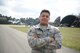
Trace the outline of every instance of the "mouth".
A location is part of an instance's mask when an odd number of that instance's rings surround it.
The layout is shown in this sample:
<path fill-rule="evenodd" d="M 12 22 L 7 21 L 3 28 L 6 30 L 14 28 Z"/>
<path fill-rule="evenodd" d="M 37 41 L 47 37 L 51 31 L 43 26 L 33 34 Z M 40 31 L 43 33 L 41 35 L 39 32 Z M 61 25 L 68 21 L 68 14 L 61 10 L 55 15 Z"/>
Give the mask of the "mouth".
<path fill-rule="evenodd" d="M 46 19 L 42 19 L 42 21 L 48 22 L 48 20 Z"/>

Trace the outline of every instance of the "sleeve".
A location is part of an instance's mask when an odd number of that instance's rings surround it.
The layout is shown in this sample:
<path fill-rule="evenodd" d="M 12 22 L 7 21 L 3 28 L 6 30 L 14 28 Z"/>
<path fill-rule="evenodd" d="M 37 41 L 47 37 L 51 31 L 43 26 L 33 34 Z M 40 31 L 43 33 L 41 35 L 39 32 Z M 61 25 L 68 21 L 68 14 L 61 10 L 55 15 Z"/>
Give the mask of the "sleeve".
<path fill-rule="evenodd" d="M 55 42 L 54 46 L 55 44 L 55 49 L 60 49 L 62 45 L 62 36 L 58 28 L 55 28 Z"/>
<path fill-rule="evenodd" d="M 48 38 L 49 37 L 42 38 L 32 39 L 32 36 L 35 32 L 35 28 L 31 28 L 28 32 L 27 34 L 28 36 L 28 42 L 31 48 L 40 48 L 47 44 Z"/>

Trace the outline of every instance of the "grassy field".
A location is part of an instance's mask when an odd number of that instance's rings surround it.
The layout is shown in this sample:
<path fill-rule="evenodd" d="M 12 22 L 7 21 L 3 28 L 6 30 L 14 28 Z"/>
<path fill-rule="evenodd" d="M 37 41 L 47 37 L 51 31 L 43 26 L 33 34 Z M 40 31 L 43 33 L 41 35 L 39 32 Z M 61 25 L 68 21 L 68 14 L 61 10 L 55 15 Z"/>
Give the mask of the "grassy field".
<path fill-rule="evenodd" d="M 62 32 L 63 40 L 63 45 L 67 47 L 72 48 L 76 50 L 79 50 L 80 52 L 80 28 L 60 28 L 61 34 Z"/>
<path fill-rule="evenodd" d="M 80 28 L 59 28 L 62 34 L 63 40 L 62 39 L 62 44 L 67 47 L 80 51 Z M 12 27 L 14 28 L 24 32 L 28 32 L 26 31 L 31 27 Z"/>
<path fill-rule="evenodd" d="M 25 26 L 27 27 L 12 27 L 11 25 L 11 27 L 21 31 L 23 32 L 27 32 L 30 27 Z"/>

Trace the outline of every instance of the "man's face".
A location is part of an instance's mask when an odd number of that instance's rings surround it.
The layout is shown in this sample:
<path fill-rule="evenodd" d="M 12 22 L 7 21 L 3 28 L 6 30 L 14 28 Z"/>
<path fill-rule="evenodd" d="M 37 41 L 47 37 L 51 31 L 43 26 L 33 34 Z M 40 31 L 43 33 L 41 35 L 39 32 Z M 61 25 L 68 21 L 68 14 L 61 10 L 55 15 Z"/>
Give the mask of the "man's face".
<path fill-rule="evenodd" d="M 42 12 L 42 14 L 40 14 L 39 19 L 41 24 L 47 25 L 50 18 L 50 17 L 49 13 L 45 12 Z"/>

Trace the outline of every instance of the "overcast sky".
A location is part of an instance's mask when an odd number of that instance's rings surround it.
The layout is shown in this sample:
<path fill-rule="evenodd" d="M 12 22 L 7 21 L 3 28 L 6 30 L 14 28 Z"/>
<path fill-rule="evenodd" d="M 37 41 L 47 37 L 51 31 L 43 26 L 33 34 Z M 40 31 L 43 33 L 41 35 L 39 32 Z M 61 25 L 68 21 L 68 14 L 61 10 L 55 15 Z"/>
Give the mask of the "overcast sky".
<path fill-rule="evenodd" d="M 73 14 L 76 15 L 80 13 L 80 0 L 0 0 L 0 13 L 4 15 L 11 16 L 17 18 L 19 18 L 24 17 L 22 18 L 31 17 L 35 18 L 39 17 L 39 14 L 42 9 L 46 9 L 50 10 L 51 14 L 51 16 L 49 17 L 51 17 L 50 21 L 54 21 L 58 16 L 62 16 L 60 17 L 62 18 L 67 15 L 69 14 Z"/>

